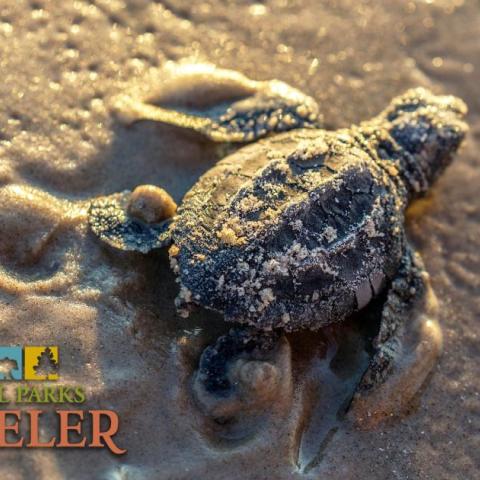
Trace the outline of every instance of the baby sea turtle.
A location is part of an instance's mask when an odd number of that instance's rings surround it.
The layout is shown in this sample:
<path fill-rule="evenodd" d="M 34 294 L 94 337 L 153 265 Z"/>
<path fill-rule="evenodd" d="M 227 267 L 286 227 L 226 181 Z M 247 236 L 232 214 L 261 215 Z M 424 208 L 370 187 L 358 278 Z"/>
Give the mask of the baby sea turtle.
<path fill-rule="evenodd" d="M 200 376 L 207 391 L 228 397 L 234 389 L 226 368 L 229 358 L 262 345 L 268 351 L 279 331 L 314 330 L 342 320 L 366 306 L 371 299 L 387 289 L 379 332 L 375 340 L 376 352 L 360 385 L 359 402 L 389 378 L 388 372 L 422 369 L 422 381 L 432 366 L 420 360 L 427 351 L 433 359 L 438 353 L 440 340 L 431 315 L 433 298 L 422 262 L 409 243 L 404 228 L 404 211 L 412 200 L 424 194 L 451 161 L 467 131 L 465 103 L 452 96 L 437 96 L 422 88 L 411 89 L 395 99 L 377 117 L 353 127 L 330 132 L 319 128 L 318 106 L 311 99 L 283 84 L 253 83 L 236 74 L 209 70 L 202 79 L 221 100 L 215 105 L 199 108 L 135 104 L 138 118 L 151 119 L 191 128 L 216 141 L 234 142 L 255 140 L 268 134 L 289 130 L 240 148 L 207 171 L 187 193 L 173 218 L 167 218 L 175 211 L 162 190 L 157 197 L 168 204 L 165 214 L 143 216 L 136 197 L 137 214 L 132 214 L 130 191 L 94 200 L 89 211 L 92 231 L 106 242 L 121 249 L 145 252 L 170 244 L 170 260 L 181 287 L 176 306 L 184 316 L 197 305 L 223 313 L 225 320 L 253 327 L 251 336 L 236 328 L 205 350 L 200 363 Z M 152 212 L 147 195 L 144 208 Z"/>

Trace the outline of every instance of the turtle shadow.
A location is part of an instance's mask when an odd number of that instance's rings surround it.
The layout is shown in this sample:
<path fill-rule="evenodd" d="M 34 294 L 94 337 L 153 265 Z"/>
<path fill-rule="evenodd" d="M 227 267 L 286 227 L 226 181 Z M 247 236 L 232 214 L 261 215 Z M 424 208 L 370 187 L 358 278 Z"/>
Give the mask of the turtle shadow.
<path fill-rule="evenodd" d="M 102 188 L 96 194 L 104 195 L 125 190 L 133 190 L 137 185 L 150 184 L 162 187 L 180 204 L 185 193 L 195 184 L 199 177 L 225 155 L 225 146 L 209 141 L 197 133 L 174 126 L 146 120 L 139 121 L 126 125 L 113 116 L 111 129 L 112 133 L 112 141 L 107 152 L 103 154 L 101 178 L 107 180 L 100 182 Z M 184 331 L 193 331 L 197 328 L 206 328 L 214 316 L 212 323 L 221 323 L 221 317 L 211 313 L 200 312 L 192 315 L 190 319 L 180 319 L 175 308 L 175 299 L 179 291 L 174 275 L 169 265 L 168 248 L 157 249 L 146 254 L 116 250 L 104 244 L 98 243 L 106 262 L 113 268 L 138 271 L 140 280 L 134 284 L 127 283 L 117 291 L 117 295 L 132 307 L 134 312 L 130 332 L 142 354 L 148 355 L 149 351 L 159 348 L 166 350 L 171 339 L 183 335 Z M 108 327 L 99 322 L 99 335 L 109 336 Z M 155 340 L 166 336 L 169 341 L 161 344 Z M 93 241 L 99 241 L 91 235 Z"/>
<path fill-rule="evenodd" d="M 197 181 L 200 176 L 207 171 L 229 152 L 237 148 L 215 143 L 192 131 L 171 125 L 145 120 L 126 125 L 112 116 L 112 141 L 103 159 L 103 177 L 107 179 L 102 185 L 101 195 L 133 189 L 141 184 L 151 184 L 164 188 L 179 205 L 185 194 Z M 183 319 L 178 329 L 179 318 L 175 308 L 175 298 L 178 293 L 178 286 L 169 264 L 168 247 L 151 251 L 147 254 L 132 252 L 121 252 L 101 243 L 100 247 L 105 254 L 109 263 L 140 270 L 141 282 L 135 286 L 130 285 L 120 293 L 126 301 L 139 309 L 138 320 L 133 327 L 133 334 L 145 336 L 147 344 L 152 341 L 155 332 L 160 333 L 158 325 L 162 323 L 173 326 L 169 333 L 192 329 L 207 322 L 207 317 L 215 317 L 214 323 L 222 321 L 219 315 L 203 312 L 194 313 L 190 319 Z"/>
<path fill-rule="evenodd" d="M 107 152 L 103 152 L 101 166 L 102 173 L 101 178 L 106 180 L 100 183 L 102 191 L 96 193 L 101 194 L 109 194 L 127 189 L 131 190 L 140 184 L 151 184 L 162 187 L 170 193 L 177 203 L 181 201 L 185 193 L 190 189 L 200 176 L 210 168 L 223 156 L 224 148 L 220 145 L 206 140 L 198 134 L 177 127 L 145 120 L 135 122 L 129 125 L 125 125 L 114 119 L 112 126 L 112 140 Z"/>
<path fill-rule="evenodd" d="M 178 293 L 178 286 L 169 264 L 168 248 L 157 249 L 146 254 L 117 250 L 101 242 L 92 232 L 88 232 L 83 251 L 92 257 L 89 267 L 99 279 L 98 286 L 104 285 L 106 274 L 112 277 L 111 284 L 107 281 L 95 305 L 97 311 L 95 328 L 96 336 L 97 366 L 102 385 L 88 395 L 88 404 L 100 408 L 105 405 L 117 412 L 123 425 L 117 442 L 134 455 L 137 447 L 129 432 L 150 417 L 152 412 L 170 411 L 177 380 L 171 352 L 186 335 L 196 334 L 214 338 L 220 330 L 228 328 L 219 316 L 211 312 L 194 312 L 188 320 L 179 317 L 175 308 L 175 299 Z M 165 188 L 178 203 L 200 175 L 213 166 L 221 155 L 216 145 L 175 127 L 142 121 L 126 126 L 114 120 L 111 127 L 112 139 L 107 151 L 100 153 L 98 180 L 94 188 L 88 191 L 89 198 L 133 188 L 142 184 L 152 184 Z M 153 451 L 156 440 L 152 432 L 151 442 Z M 152 454 L 152 464 L 157 459 Z"/>

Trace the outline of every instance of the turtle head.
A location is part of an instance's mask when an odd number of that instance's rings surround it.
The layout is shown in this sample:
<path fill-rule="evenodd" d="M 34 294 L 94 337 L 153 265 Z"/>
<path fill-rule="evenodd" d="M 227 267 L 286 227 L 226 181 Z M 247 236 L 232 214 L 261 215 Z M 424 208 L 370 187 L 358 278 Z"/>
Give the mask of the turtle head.
<path fill-rule="evenodd" d="M 400 161 L 400 173 L 411 196 L 416 196 L 425 193 L 433 182 L 451 162 L 454 154 L 459 147 L 468 129 L 467 125 L 463 120 L 467 112 L 467 108 L 464 102 L 455 96 L 437 96 L 423 88 L 410 89 L 403 95 L 393 100 L 391 104 L 380 116 L 382 122 L 386 121 L 389 137 L 393 139 L 396 145 L 394 157 Z"/>

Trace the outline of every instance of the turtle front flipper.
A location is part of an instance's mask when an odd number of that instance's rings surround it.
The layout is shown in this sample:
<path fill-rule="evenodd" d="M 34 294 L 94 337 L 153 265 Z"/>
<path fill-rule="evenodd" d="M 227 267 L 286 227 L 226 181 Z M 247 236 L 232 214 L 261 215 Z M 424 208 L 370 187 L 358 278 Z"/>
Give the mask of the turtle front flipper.
<path fill-rule="evenodd" d="M 158 187 L 150 185 L 143 185 L 138 187 L 132 192 L 126 191 L 94 199 L 91 203 L 88 212 L 88 219 L 90 227 L 94 234 L 103 241 L 113 247 L 122 250 L 146 253 L 153 249 L 164 247 L 170 243 L 170 232 L 169 227 L 177 207 L 174 201 L 166 191 Z"/>
<path fill-rule="evenodd" d="M 412 398 L 421 387 L 435 363 L 442 349 L 442 334 L 437 320 L 438 303 L 419 255 L 408 248 L 397 276 L 393 281 L 383 310 L 379 333 L 374 341 L 376 351 L 364 375 L 354 396 L 349 413 L 359 428 L 371 428 L 389 417 L 402 413 Z"/>
<path fill-rule="evenodd" d="M 218 68 L 209 64 L 169 64 L 161 73 L 159 87 L 149 92 L 142 99 L 139 93 L 119 96 L 114 103 L 114 108 L 121 120 L 128 123 L 144 120 L 159 122 L 194 131 L 216 142 L 249 142 L 265 136 L 270 133 L 287 131 L 296 128 L 319 127 L 320 117 L 317 104 L 312 98 L 283 82 L 277 80 L 265 81 L 254 81 L 237 72 Z"/>

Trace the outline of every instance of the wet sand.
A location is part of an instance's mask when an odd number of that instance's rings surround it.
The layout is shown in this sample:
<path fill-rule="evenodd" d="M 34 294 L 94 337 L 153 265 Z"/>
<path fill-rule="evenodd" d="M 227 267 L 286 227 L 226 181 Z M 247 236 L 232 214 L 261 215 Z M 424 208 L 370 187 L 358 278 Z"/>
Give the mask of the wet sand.
<path fill-rule="evenodd" d="M 87 407 L 116 409 L 122 422 L 117 442 L 129 453 L 117 458 L 105 451 L 1 450 L 0 471 L 4 478 L 208 479 L 263 478 L 475 479 L 480 467 L 480 399 L 478 327 L 480 312 L 480 203 L 478 199 L 480 124 L 479 76 L 480 68 L 480 13 L 477 1 L 450 0 L 402 2 L 285 0 L 254 4 L 250 2 L 130 1 L 3 1 L 0 7 L 0 99 L 0 225 L 0 324 L 3 345 L 60 345 L 62 382 L 87 386 Z M 470 133 L 459 156 L 427 198 L 416 203 L 409 212 L 408 233 L 423 257 L 440 301 L 445 344 L 439 364 L 405 416 L 367 433 L 336 420 L 334 408 L 343 402 L 339 392 L 352 390 L 363 358 L 355 326 L 351 328 L 349 357 L 343 358 L 345 382 L 335 386 L 320 362 L 329 353 L 321 333 L 308 343 L 301 335 L 293 340 L 295 379 L 292 406 L 260 422 L 250 441 L 233 443 L 212 441 L 188 394 L 188 379 L 199 356 L 194 343 L 204 344 L 226 328 L 220 319 L 204 312 L 185 320 L 175 315 L 174 301 L 177 291 L 165 252 L 144 255 L 118 252 L 100 244 L 87 229 L 85 212 L 87 199 L 148 183 L 166 187 L 178 201 L 199 176 L 215 162 L 220 152 L 211 145 L 176 130 L 145 121 L 126 128 L 111 115 L 111 99 L 126 91 L 154 89 L 163 64 L 188 58 L 234 69 L 260 81 L 278 77 L 318 100 L 328 128 L 344 127 L 378 113 L 390 99 L 407 88 L 420 85 L 464 98 L 469 107 Z M 300 443 L 308 459 L 306 472 L 297 456 Z"/>

